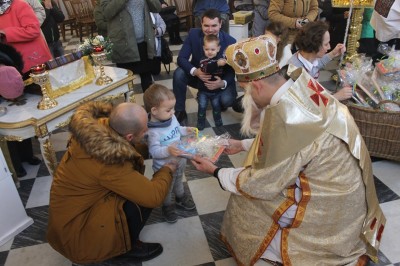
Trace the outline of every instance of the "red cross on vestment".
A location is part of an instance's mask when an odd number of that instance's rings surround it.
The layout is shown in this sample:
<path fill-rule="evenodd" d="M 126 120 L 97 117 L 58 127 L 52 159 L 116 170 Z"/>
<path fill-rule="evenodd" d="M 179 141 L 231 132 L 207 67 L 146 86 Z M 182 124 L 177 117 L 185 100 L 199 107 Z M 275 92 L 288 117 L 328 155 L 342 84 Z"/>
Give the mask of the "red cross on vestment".
<path fill-rule="evenodd" d="M 262 154 L 261 146 L 262 147 L 263 146 L 262 135 L 260 137 L 258 149 L 257 155 L 259 158 Z"/>
<path fill-rule="evenodd" d="M 321 92 L 325 90 L 323 88 L 317 81 L 316 84 L 310 79 L 307 86 L 309 88 L 315 92 L 317 92 L 309 97 L 319 106 L 319 101 L 320 97 L 323 103 L 325 107 L 329 101 L 327 97 L 321 94 Z"/>

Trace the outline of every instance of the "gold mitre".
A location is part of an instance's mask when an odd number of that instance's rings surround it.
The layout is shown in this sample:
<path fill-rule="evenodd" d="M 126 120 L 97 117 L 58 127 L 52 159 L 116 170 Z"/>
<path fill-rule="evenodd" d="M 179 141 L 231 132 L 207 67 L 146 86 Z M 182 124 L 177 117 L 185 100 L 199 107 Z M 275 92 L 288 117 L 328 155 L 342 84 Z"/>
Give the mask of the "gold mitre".
<path fill-rule="evenodd" d="M 264 78 L 276 73 L 279 69 L 278 63 L 276 59 L 276 54 L 277 46 L 275 38 L 269 35 L 262 35 L 257 37 L 243 40 L 227 47 L 225 54 L 227 62 L 235 71 L 238 81 L 247 82 Z"/>

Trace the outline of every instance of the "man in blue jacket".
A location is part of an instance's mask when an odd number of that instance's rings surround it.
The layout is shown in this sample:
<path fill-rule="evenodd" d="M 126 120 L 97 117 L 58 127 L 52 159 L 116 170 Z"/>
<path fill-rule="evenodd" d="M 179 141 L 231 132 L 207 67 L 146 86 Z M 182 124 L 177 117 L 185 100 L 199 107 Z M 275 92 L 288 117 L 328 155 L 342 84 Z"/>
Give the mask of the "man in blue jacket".
<path fill-rule="evenodd" d="M 195 16 L 195 26 L 196 28 L 200 28 L 202 23 L 202 16 L 205 11 L 209 9 L 217 9 L 221 14 L 222 23 L 222 27 L 221 28 L 224 32 L 229 33 L 229 25 L 230 13 L 231 13 L 228 1 L 224 0 L 194 0 L 193 5 L 193 12 Z"/>
<path fill-rule="evenodd" d="M 219 53 L 223 53 L 228 46 L 236 42 L 236 40 L 228 34 L 220 30 L 222 22 L 220 12 L 215 9 L 209 9 L 204 12 L 202 16 L 202 29 L 195 28 L 190 30 L 179 53 L 177 60 L 178 68 L 174 71 L 173 80 L 173 91 L 176 97 L 175 114 L 180 123 L 186 120 L 187 116 L 185 106 L 187 86 L 195 87 L 199 80 L 203 81 L 205 85 L 209 90 L 224 89 L 221 99 L 221 104 L 224 110 L 233 105 L 237 96 L 235 80 L 235 74 L 232 68 L 228 65 L 224 68 L 224 72 L 220 79 L 218 76 L 215 81 L 210 81 L 211 76 L 201 71 L 200 66 L 200 60 L 205 57 L 203 49 L 203 39 L 205 35 L 217 35 L 220 41 L 221 48 Z"/>

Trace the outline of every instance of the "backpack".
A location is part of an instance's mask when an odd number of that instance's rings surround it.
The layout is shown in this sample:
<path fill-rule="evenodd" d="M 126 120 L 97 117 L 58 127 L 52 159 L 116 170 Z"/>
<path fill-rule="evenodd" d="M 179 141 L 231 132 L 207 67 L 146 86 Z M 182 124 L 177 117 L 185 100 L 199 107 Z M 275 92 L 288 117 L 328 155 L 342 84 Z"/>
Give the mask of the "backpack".
<path fill-rule="evenodd" d="M 164 64 L 168 64 L 172 63 L 173 59 L 173 54 L 169 47 L 169 45 L 165 38 L 162 35 L 161 38 L 161 62 Z"/>

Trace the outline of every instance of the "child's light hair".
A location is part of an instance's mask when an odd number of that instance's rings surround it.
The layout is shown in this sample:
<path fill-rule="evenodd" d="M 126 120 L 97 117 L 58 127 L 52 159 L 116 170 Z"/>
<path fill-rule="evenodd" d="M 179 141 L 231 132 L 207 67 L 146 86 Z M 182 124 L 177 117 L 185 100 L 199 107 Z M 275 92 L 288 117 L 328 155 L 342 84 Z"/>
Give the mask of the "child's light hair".
<path fill-rule="evenodd" d="M 213 42 L 217 42 L 218 47 L 220 42 L 219 39 L 217 35 L 214 35 L 210 34 L 212 35 L 205 35 L 203 39 L 204 46 L 207 43 Z"/>
<path fill-rule="evenodd" d="M 149 113 L 153 107 L 159 107 L 163 101 L 167 100 L 171 100 L 175 99 L 175 95 L 174 94 L 171 90 L 164 86 L 160 84 L 153 84 L 145 91 L 143 96 L 144 106 L 147 112 Z"/>

